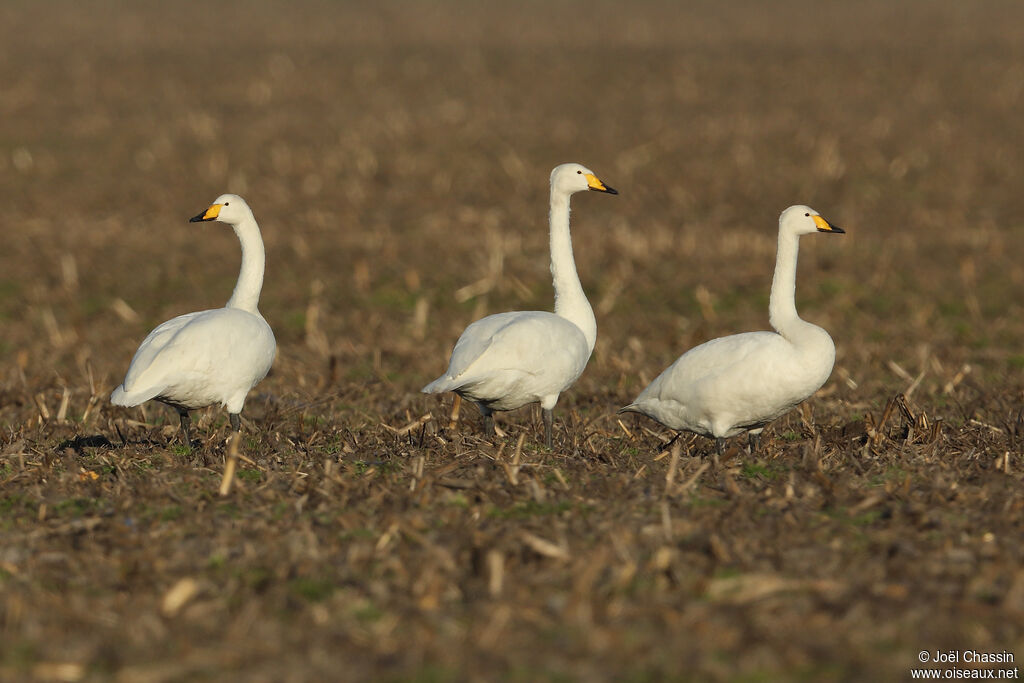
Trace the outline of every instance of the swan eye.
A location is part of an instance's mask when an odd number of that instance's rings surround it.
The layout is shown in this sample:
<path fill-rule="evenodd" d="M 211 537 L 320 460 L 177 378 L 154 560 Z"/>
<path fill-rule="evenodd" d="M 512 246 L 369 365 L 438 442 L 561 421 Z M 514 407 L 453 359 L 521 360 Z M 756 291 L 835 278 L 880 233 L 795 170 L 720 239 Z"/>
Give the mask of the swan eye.
<path fill-rule="evenodd" d="M 809 213 L 805 213 L 805 217 L 810 217 L 810 214 Z"/>
<path fill-rule="evenodd" d="M 229 202 L 225 202 L 224 205 L 225 206 L 229 206 L 230 203 Z"/>
<path fill-rule="evenodd" d="M 583 171 L 579 170 L 578 169 L 577 174 L 582 174 L 582 172 Z"/>

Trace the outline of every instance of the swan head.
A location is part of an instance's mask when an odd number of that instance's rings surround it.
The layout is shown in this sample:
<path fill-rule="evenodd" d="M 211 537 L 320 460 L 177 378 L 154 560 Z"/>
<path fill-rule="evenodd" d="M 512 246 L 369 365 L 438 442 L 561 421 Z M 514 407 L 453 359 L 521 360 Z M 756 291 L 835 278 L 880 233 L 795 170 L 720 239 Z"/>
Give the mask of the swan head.
<path fill-rule="evenodd" d="M 616 190 L 606 185 L 589 169 L 579 164 L 573 163 L 567 163 L 554 167 L 550 179 L 552 191 L 563 193 L 567 195 L 582 191 L 589 190 L 614 194 L 619 194 Z"/>
<path fill-rule="evenodd" d="M 821 216 L 816 210 L 805 205 L 795 205 L 783 210 L 779 220 L 781 230 L 798 236 L 818 232 L 837 234 L 846 233 L 843 229 L 832 224 Z"/>
<path fill-rule="evenodd" d="M 223 194 L 216 199 L 205 211 L 189 219 L 192 222 L 218 221 L 231 225 L 235 225 L 252 216 L 251 210 L 246 203 L 240 196 L 233 194 Z"/>

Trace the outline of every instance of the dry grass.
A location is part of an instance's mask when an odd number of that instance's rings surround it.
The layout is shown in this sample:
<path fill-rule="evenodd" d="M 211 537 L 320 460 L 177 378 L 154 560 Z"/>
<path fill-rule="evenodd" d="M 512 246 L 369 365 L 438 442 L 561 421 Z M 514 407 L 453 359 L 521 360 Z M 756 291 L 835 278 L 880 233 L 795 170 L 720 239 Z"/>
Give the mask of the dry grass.
<path fill-rule="evenodd" d="M 1024 527 L 1023 175 L 1024 9 L 1011 2 L 806 3 L 611 3 L 303 3 L 285 9 L 266 3 L 167 6 L 13 2 L 0 7 L 0 188 L 4 249 L 0 292 L 0 679 L 91 680 L 873 680 L 906 678 L 921 649 L 1024 650 Z M 833 378 L 815 398 L 765 431 L 765 452 L 712 458 L 706 440 L 672 437 L 650 422 L 613 413 L 681 351 L 712 336 L 764 327 L 778 212 L 807 201 L 849 231 L 843 238 L 804 240 L 797 288 L 802 315 L 832 331 L 839 353 Z M 585 375 L 557 406 L 555 449 L 539 448 L 540 412 L 525 409 L 499 418 L 504 438 L 480 439 L 475 409 L 463 405 L 459 426 L 449 427 L 451 404 L 416 392 L 442 369 L 457 334 L 473 317 L 514 307 L 550 307 L 545 204 L 549 168 L 568 160 L 585 163 L 623 193 L 617 198 L 577 196 L 573 209 L 578 267 L 598 314 L 599 342 Z M 265 231 L 269 274 L 261 306 L 281 345 L 274 372 L 249 398 L 237 461 L 226 451 L 227 418 L 217 410 L 195 416 L 204 447 L 192 453 L 177 446 L 176 418 L 161 406 L 116 410 L 105 400 L 146 331 L 171 315 L 224 303 L 236 277 L 237 246 L 229 230 L 184 222 L 223 190 L 245 194 Z"/>

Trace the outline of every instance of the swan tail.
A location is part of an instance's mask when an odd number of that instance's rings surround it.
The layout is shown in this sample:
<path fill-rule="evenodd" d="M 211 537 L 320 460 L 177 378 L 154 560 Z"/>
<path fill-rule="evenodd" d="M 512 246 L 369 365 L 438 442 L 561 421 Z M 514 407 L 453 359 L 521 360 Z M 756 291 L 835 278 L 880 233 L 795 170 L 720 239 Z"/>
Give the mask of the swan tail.
<path fill-rule="evenodd" d="M 431 394 L 435 394 L 447 392 L 454 388 L 450 378 L 446 376 L 442 376 L 427 385 L 421 389 L 421 393 Z"/>
<path fill-rule="evenodd" d="M 652 411 L 650 406 L 647 404 L 639 402 L 634 402 L 617 410 L 617 414 L 634 413 L 650 418 L 658 422 L 663 422 L 656 411 Z"/>
<path fill-rule="evenodd" d="M 125 390 L 124 385 L 120 385 L 111 393 L 110 402 L 114 405 L 128 407 L 134 407 L 154 398 L 161 392 L 160 388 L 141 391 L 129 392 Z"/>

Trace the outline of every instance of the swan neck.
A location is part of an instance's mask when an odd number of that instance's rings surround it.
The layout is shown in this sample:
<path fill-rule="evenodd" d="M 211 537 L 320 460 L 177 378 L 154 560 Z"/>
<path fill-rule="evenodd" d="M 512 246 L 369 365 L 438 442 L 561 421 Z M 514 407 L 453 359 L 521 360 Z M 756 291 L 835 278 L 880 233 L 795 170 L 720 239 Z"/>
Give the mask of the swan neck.
<path fill-rule="evenodd" d="M 798 255 L 799 235 L 780 231 L 778 242 L 777 260 L 772 284 L 769 309 L 771 326 L 784 337 L 789 337 L 799 331 L 802 326 L 807 325 L 798 315 L 795 302 L 795 285 Z"/>
<path fill-rule="evenodd" d="M 258 304 L 264 278 L 265 260 L 265 250 L 258 226 L 254 218 L 250 216 L 241 222 L 232 226 L 241 244 L 242 257 L 239 277 L 232 295 L 225 307 L 242 309 L 254 313 L 258 313 Z"/>
<path fill-rule="evenodd" d="M 596 320 L 579 279 L 575 264 L 569 226 L 570 218 L 570 206 L 569 195 L 552 188 L 549 213 L 551 269 L 555 295 L 555 314 L 568 320 L 578 326 L 583 333 L 592 352 L 596 339 Z"/>

